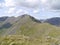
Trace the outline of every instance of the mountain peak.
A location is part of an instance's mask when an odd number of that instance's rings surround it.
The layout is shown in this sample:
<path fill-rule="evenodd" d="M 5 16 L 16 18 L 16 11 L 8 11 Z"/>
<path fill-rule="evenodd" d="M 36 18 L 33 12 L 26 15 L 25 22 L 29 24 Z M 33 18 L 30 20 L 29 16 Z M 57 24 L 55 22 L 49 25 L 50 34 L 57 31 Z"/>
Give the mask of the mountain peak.
<path fill-rule="evenodd" d="M 41 21 L 34 18 L 34 17 L 27 14 L 25 14 L 19 17 L 23 18 L 30 19 L 35 22 L 41 23 Z"/>
<path fill-rule="evenodd" d="M 28 17 L 33 17 L 27 14 L 24 14 L 20 16 L 21 18 Z"/>

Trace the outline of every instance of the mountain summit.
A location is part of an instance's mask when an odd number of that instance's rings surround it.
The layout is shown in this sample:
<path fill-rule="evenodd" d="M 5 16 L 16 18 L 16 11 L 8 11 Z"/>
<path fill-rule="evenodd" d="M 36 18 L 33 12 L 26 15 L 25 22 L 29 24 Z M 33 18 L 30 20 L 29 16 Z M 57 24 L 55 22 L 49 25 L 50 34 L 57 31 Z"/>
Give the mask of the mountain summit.
<path fill-rule="evenodd" d="M 0 19 L 3 20 L 4 18 L 4 21 L 0 22 L 0 30 L 1 34 L 6 35 L 8 35 L 17 34 L 17 30 L 19 33 L 19 30 L 23 30 L 19 28 L 23 28 L 21 27 L 25 25 L 26 26 L 28 26 L 27 28 L 28 30 L 29 25 L 30 27 L 35 25 L 34 24 L 38 23 L 42 23 L 40 21 L 29 15 L 25 14 L 24 15 L 16 17 L 9 17 L 5 19 L 5 17 Z M 3 34 L 3 32 L 4 32 L 4 33 Z M 5 33 L 7 34 L 4 34 Z"/>

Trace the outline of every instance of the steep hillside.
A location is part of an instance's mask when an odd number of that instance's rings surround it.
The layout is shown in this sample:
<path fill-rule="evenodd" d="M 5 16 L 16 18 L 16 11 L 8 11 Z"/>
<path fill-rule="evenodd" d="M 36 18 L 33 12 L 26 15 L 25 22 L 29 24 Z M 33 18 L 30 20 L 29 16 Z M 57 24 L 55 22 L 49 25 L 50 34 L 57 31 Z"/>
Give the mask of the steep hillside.
<path fill-rule="evenodd" d="M 2 34 L 5 35 L 4 33 L 6 33 L 6 35 L 12 34 L 16 34 L 16 31 L 21 29 L 20 28 L 20 27 L 25 24 L 31 25 L 36 22 L 38 23 L 42 23 L 38 20 L 37 21 L 34 17 L 24 14 L 26 15 L 24 15 L 17 17 L 9 17 L 3 22 L 2 23 L 0 29 L 1 34 L 0 35 Z"/>

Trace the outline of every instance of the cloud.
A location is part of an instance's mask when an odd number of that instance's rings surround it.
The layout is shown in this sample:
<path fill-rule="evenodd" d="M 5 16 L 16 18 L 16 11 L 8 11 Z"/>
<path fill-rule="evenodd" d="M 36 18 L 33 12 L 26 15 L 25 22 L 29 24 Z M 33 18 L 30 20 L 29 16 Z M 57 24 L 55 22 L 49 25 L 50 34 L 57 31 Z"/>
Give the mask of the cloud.
<path fill-rule="evenodd" d="M 36 9 L 34 8 L 42 8 L 42 6 L 45 10 L 45 8 L 48 9 L 46 8 L 56 10 L 60 10 L 60 0 L 5 0 L 5 6 L 8 7 L 12 7 L 16 6 L 14 7 L 18 6 L 30 8 Z"/>
<path fill-rule="evenodd" d="M 51 8 L 54 10 L 60 10 L 60 5 L 53 5 Z"/>
<path fill-rule="evenodd" d="M 0 4 L 0 8 L 3 8 L 5 6 L 3 2 L 1 3 Z"/>
<path fill-rule="evenodd" d="M 0 8 L 2 5 L 2 3 L 0 3 Z"/>
<path fill-rule="evenodd" d="M 56 10 L 56 11 L 60 10 L 60 0 L 5 0 L 5 3 L 4 1 L 3 6 L 7 7 L 8 8 L 7 13 L 10 14 L 18 14 L 16 15 L 25 14 L 32 14 L 30 13 L 34 14 L 37 14 L 41 12 L 39 11 L 45 12 L 43 11 L 52 10 Z M 0 5 L 1 7 L 2 5 L 3 4 Z M 19 8 L 19 9 L 18 10 L 18 8 Z M 37 9 L 39 10 L 36 10 Z"/>
<path fill-rule="evenodd" d="M 52 3 L 52 9 L 59 10 L 60 10 L 60 0 L 54 0 L 54 3 Z"/>
<path fill-rule="evenodd" d="M 16 11 L 16 14 L 20 15 L 24 14 L 28 14 L 29 11 L 22 9 L 20 9 Z"/>
<path fill-rule="evenodd" d="M 23 11 L 24 10 L 20 9 L 16 11 L 16 14 L 22 13 Z"/>
<path fill-rule="evenodd" d="M 5 0 L 5 6 L 7 7 L 11 7 L 15 6 L 15 1 L 13 0 Z"/>
<path fill-rule="evenodd" d="M 40 8 L 49 9 L 56 10 L 60 10 L 60 0 L 16 0 L 16 5 L 25 7 L 30 8 L 34 8 L 32 9 L 39 8 L 42 9 Z"/>
<path fill-rule="evenodd" d="M 40 0 L 5 0 L 4 5 L 5 7 L 10 8 L 6 11 L 5 12 L 9 14 L 13 14 L 15 11 L 15 14 L 21 14 L 19 13 L 27 14 L 30 12 L 27 10 L 26 9 L 30 9 L 31 11 L 31 8 L 35 9 L 39 7 L 40 5 Z M 15 8 L 16 7 L 25 7 L 25 9 L 19 9 Z M 37 13 L 36 9 L 34 12 L 33 10 L 33 13 Z"/>
<path fill-rule="evenodd" d="M 5 6 L 8 7 L 20 6 L 30 8 L 35 8 L 39 7 L 40 3 L 40 0 L 5 0 Z"/>
<path fill-rule="evenodd" d="M 40 11 L 38 10 L 34 10 L 33 13 L 36 14 Z"/>
<path fill-rule="evenodd" d="M 48 0 L 47 4 L 49 4 L 48 7 L 49 8 L 53 10 L 57 10 L 56 11 L 60 10 L 60 0 Z"/>
<path fill-rule="evenodd" d="M 39 7 L 40 3 L 40 0 L 15 0 L 17 5 L 20 6 L 30 8 L 35 8 Z"/>
<path fill-rule="evenodd" d="M 15 12 L 16 8 L 9 8 L 7 12 L 5 13 L 12 14 Z"/>

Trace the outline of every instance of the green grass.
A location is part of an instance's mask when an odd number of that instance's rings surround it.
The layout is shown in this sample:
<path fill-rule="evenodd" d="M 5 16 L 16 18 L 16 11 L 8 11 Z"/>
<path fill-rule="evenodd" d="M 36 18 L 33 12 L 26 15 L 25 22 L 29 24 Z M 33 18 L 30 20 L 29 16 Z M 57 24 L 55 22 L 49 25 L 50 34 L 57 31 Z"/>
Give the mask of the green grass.
<path fill-rule="evenodd" d="M 40 24 L 36 23 L 35 23 L 31 25 L 29 24 L 30 25 L 26 24 L 23 25 L 19 28 L 21 29 L 16 32 L 19 32 L 20 30 L 20 33 L 25 35 L 28 36 L 37 36 L 35 37 L 40 36 L 38 37 L 43 36 L 44 36 L 48 35 L 54 37 L 56 37 L 60 35 L 60 28 L 49 24 L 47 23 Z"/>
<path fill-rule="evenodd" d="M 11 35 L 7 36 L 0 38 L 1 40 L 0 41 L 0 45 L 59 45 L 60 44 L 60 40 L 59 40 L 55 38 L 49 37 L 50 38 L 44 37 L 42 37 L 38 39 L 36 38 L 31 38 L 27 36 L 21 35 Z"/>

